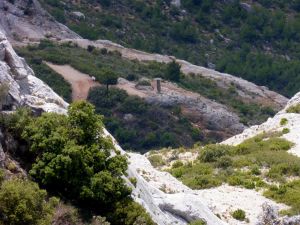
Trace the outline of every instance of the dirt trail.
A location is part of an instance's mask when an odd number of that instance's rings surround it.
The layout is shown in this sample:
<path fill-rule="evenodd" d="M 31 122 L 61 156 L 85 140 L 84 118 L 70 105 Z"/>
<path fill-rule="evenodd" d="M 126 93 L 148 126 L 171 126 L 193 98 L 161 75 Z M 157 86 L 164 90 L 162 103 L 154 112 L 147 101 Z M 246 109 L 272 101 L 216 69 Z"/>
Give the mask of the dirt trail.
<path fill-rule="evenodd" d="M 66 80 L 71 84 L 72 88 L 72 99 L 73 101 L 78 100 L 85 100 L 91 87 L 97 86 L 101 85 L 97 82 L 93 81 L 93 80 L 89 75 L 82 73 L 68 65 L 56 65 L 49 62 L 45 62 L 45 64 L 58 73 Z"/>
<path fill-rule="evenodd" d="M 130 60 L 147 61 L 152 61 L 164 63 L 168 63 L 174 60 L 181 65 L 181 70 L 185 75 L 192 74 L 201 76 L 207 78 L 216 82 L 219 87 L 227 89 L 233 86 L 235 87 L 237 93 L 245 103 L 253 103 L 271 107 L 277 110 L 282 109 L 286 104 L 288 100 L 287 98 L 275 92 L 271 91 L 267 88 L 262 86 L 258 86 L 246 80 L 225 73 L 221 73 L 214 70 L 192 64 L 184 60 L 181 60 L 171 56 L 157 54 L 153 54 L 137 50 L 124 47 L 120 45 L 107 40 L 103 40 L 91 41 L 84 39 L 65 39 L 60 42 L 71 42 L 75 43 L 80 47 L 84 48 L 88 48 L 88 46 L 93 46 L 99 49 L 105 48 L 109 51 L 116 51 L 120 53 L 122 57 Z"/>

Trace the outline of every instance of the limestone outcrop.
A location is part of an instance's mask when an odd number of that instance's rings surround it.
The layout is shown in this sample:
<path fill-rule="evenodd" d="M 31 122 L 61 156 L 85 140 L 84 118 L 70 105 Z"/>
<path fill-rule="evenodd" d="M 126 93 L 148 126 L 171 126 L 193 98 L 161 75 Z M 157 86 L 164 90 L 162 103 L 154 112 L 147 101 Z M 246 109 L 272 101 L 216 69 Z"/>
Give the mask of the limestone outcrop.
<path fill-rule="evenodd" d="M 30 67 L 26 63 L 24 59 L 19 57 L 13 49 L 11 45 L 5 36 L 0 29 L 0 82 L 2 86 L 8 86 L 8 94 L 4 103 L 3 104 L 4 109 L 11 110 L 21 106 L 29 106 L 34 109 L 38 111 L 44 111 L 57 112 L 62 113 L 66 111 L 67 103 L 60 97 L 48 86 L 42 81 L 35 77 L 34 73 Z"/>

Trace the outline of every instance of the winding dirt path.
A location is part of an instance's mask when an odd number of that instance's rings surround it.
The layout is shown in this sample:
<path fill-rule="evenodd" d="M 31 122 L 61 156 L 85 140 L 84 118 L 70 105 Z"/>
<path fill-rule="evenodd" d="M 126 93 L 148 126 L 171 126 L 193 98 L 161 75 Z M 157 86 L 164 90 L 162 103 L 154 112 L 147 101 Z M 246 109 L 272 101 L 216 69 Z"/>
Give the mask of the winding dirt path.
<path fill-rule="evenodd" d="M 58 73 L 66 80 L 71 84 L 72 88 L 72 100 L 74 101 L 79 100 L 83 100 L 87 99 L 89 91 L 91 87 L 100 86 L 100 83 L 93 81 L 93 80 L 89 75 L 79 72 L 81 71 L 76 70 L 69 65 L 56 65 L 49 62 L 45 62 L 45 64 Z"/>

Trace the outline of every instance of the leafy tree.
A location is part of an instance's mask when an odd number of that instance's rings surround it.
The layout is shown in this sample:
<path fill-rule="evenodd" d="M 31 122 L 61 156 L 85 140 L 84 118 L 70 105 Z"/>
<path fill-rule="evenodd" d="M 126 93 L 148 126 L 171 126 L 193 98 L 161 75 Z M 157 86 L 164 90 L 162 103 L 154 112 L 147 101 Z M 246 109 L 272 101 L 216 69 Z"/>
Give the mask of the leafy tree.
<path fill-rule="evenodd" d="M 49 202 L 44 201 L 48 193 L 44 190 L 41 190 L 36 183 L 29 181 L 17 179 L 13 179 L 4 181 L 1 187 L 0 192 L 0 219 L 7 225 L 45 225 L 50 224 L 53 211 L 55 204 L 58 201 L 52 197 Z"/>
<path fill-rule="evenodd" d="M 107 93 L 108 95 L 109 85 L 113 85 L 117 83 L 117 82 L 118 77 L 117 74 L 112 71 L 112 70 L 106 68 L 104 69 L 100 72 L 100 82 L 101 82 L 106 85 L 107 91 Z"/>
<path fill-rule="evenodd" d="M 37 181 L 44 186 L 59 194 L 64 194 L 67 198 L 78 200 L 84 203 L 89 201 L 89 206 L 93 206 L 93 204 L 102 205 L 105 210 L 113 207 L 115 203 L 129 196 L 130 190 L 125 184 L 122 176 L 125 172 L 127 168 L 127 159 L 118 153 L 114 156 L 110 155 L 114 148 L 112 141 L 108 138 L 103 136 L 102 130 L 103 128 L 102 117 L 95 114 L 95 108 L 90 104 L 83 101 L 73 103 L 69 107 L 68 116 L 51 113 L 45 113 L 40 117 L 32 121 L 25 129 L 22 136 L 28 141 L 32 153 L 36 155 L 36 160 L 30 171 L 30 175 Z"/>
<path fill-rule="evenodd" d="M 177 82 L 180 80 L 180 74 L 181 74 L 180 70 L 181 66 L 175 61 L 172 61 L 172 62 L 168 64 L 166 71 L 165 77 L 169 80 Z"/>

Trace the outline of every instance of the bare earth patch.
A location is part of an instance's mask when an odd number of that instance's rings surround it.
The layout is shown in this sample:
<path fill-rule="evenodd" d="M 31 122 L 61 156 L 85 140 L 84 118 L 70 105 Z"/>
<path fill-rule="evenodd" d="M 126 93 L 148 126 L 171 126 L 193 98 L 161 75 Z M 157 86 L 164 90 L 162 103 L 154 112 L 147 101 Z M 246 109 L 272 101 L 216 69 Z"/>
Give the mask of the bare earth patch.
<path fill-rule="evenodd" d="M 89 75 L 82 73 L 68 65 L 56 65 L 49 62 L 45 62 L 45 64 L 58 73 L 66 80 L 71 84 L 72 88 L 72 99 L 73 101 L 78 100 L 84 100 L 87 98 L 89 91 L 91 87 L 99 86 L 101 85 L 97 82 L 93 81 L 93 80 Z"/>

